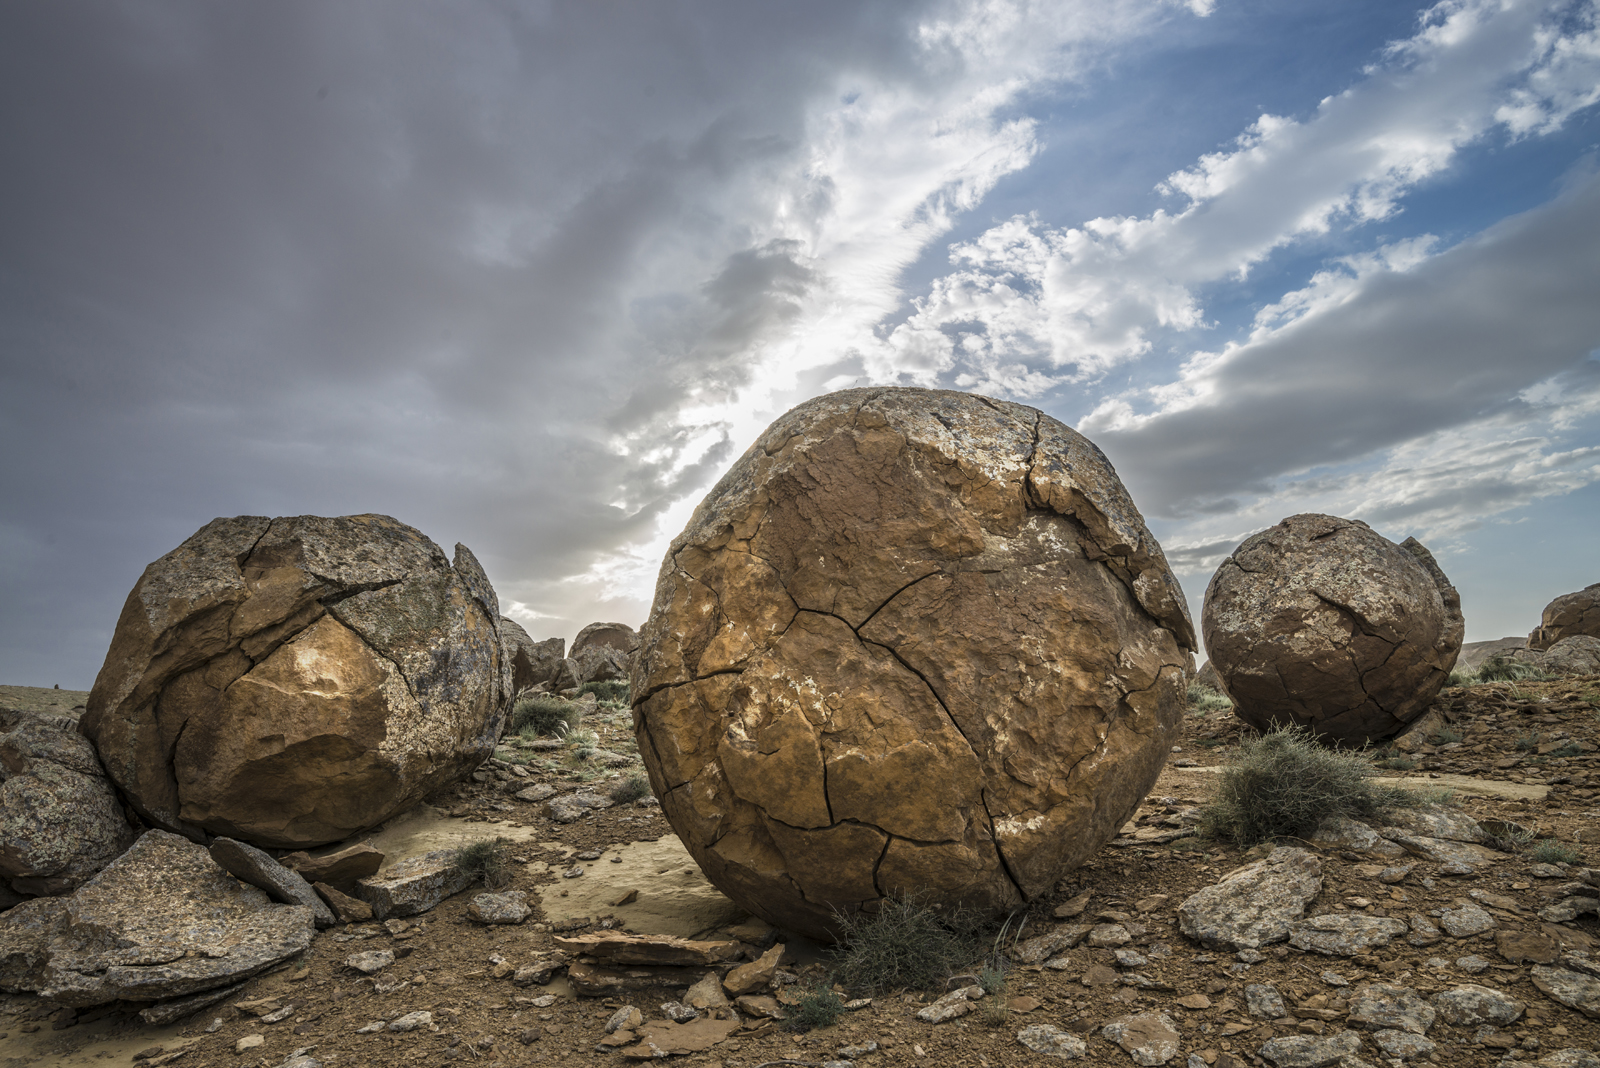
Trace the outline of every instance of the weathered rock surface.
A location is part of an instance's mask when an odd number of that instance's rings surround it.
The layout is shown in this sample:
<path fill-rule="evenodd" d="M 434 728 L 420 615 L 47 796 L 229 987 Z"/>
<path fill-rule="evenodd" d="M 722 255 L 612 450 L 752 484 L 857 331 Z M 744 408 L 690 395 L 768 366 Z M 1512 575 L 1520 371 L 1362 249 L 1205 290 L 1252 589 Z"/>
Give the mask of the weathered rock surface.
<path fill-rule="evenodd" d="M 1259 1055 L 1280 1068 L 1320 1068 L 1341 1064 L 1344 1058 L 1352 1058 L 1362 1049 L 1359 1033 L 1347 1030 L 1328 1037 L 1310 1035 L 1275 1038 L 1263 1044 L 1259 1051 Z"/>
<path fill-rule="evenodd" d="M 610 964 L 666 966 L 710 966 L 738 958 L 739 943 L 725 940 L 689 940 L 665 935 L 637 935 L 620 932 L 600 932 L 554 939 L 557 946 L 576 954 L 593 957 Z"/>
<path fill-rule="evenodd" d="M 416 915 L 430 910 L 445 898 L 466 889 L 473 882 L 473 876 L 457 867 L 457 849 L 443 849 L 400 860 L 379 874 L 357 881 L 354 895 L 367 903 L 378 920 Z"/>
<path fill-rule="evenodd" d="M 1087 1053 L 1087 1045 L 1080 1037 L 1050 1024 L 1035 1024 L 1021 1029 L 1016 1036 L 1018 1042 L 1034 1052 L 1064 1060 L 1082 1059 Z"/>
<path fill-rule="evenodd" d="M 1177 1055 L 1180 1049 L 1181 1037 L 1172 1018 L 1164 1013 L 1146 1013 L 1120 1017 L 1106 1024 L 1102 1029 L 1103 1036 L 1126 1051 L 1137 1065 L 1146 1066 L 1163 1065 Z"/>
<path fill-rule="evenodd" d="M 1600 638 L 1587 635 L 1573 635 L 1560 639 L 1542 651 L 1530 650 L 1514 650 L 1504 655 L 1503 659 L 1529 664 L 1543 673 L 1558 676 L 1575 676 L 1600 674 Z"/>
<path fill-rule="evenodd" d="M 0 916 L 0 990 L 32 992 L 69 1006 L 92 1006 L 119 1000 L 150 1002 L 183 997 L 234 984 L 308 948 L 316 929 L 309 907 L 273 904 L 259 888 L 244 886 L 212 861 L 205 849 L 177 835 L 155 830 L 144 833 L 126 852 L 68 897 L 34 899 Z"/>
<path fill-rule="evenodd" d="M 1335 956 L 1355 956 L 1369 949 L 1386 945 L 1396 937 L 1407 932 L 1409 924 L 1396 918 L 1345 914 L 1330 914 L 1299 921 L 1293 925 L 1289 934 L 1290 942 L 1295 948 Z"/>
<path fill-rule="evenodd" d="M 1446 1023 L 1455 1026 L 1476 1026 L 1484 1024 L 1505 1025 L 1512 1023 L 1523 1014 L 1526 1005 L 1501 991 L 1475 984 L 1463 984 L 1435 995 L 1432 1000 L 1440 1018 Z"/>
<path fill-rule="evenodd" d="M 359 843 L 329 854 L 317 856 L 304 852 L 290 853 L 278 859 L 282 865 L 296 872 L 313 884 L 320 882 L 334 887 L 347 889 L 360 879 L 376 874 L 385 859 L 383 852 L 365 843 Z"/>
<path fill-rule="evenodd" d="M 514 925 L 524 923 L 533 911 L 525 901 L 527 894 L 523 890 L 495 893 L 484 893 L 475 896 L 468 906 L 468 916 L 475 921 L 488 925 Z"/>
<path fill-rule="evenodd" d="M 632 658 L 639 646 L 639 637 L 630 626 L 618 623 L 592 623 L 581 630 L 574 640 L 570 656 L 577 666 L 577 676 L 584 682 L 610 681 L 628 678 Z"/>
<path fill-rule="evenodd" d="M 1465 633 L 1458 595 L 1426 549 L 1412 539 L 1396 546 L 1361 522 L 1315 514 L 1293 516 L 1247 539 L 1217 571 L 1207 589 L 1203 618 L 1206 647 L 1240 719 L 1262 731 L 1276 723 L 1304 725 L 1334 741 L 1357 744 L 1390 738 L 1423 712 L 1447 680 Z"/>
<path fill-rule="evenodd" d="M 1373 983 L 1360 990 L 1352 1000 L 1348 1018 L 1350 1023 L 1365 1026 L 1373 1030 L 1393 1029 L 1423 1036 L 1432 1026 L 1438 1012 L 1412 988 L 1389 983 Z"/>
<path fill-rule="evenodd" d="M 332 927 L 336 922 L 334 914 L 305 878 L 296 872 L 285 867 L 267 853 L 248 844 L 225 838 L 218 838 L 210 845 L 209 854 L 217 864 L 240 880 L 265 891 L 275 901 L 286 904 L 302 905 L 311 909 L 316 926 L 320 928 Z"/>
<path fill-rule="evenodd" d="M 319 882 L 310 884 L 333 914 L 337 922 L 346 924 L 369 921 L 373 918 L 372 907 L 365 902 L 350 896 L 330 885 Z"/>
<path fill-rule="evenodd" d="M 77 888 L 131 845 L 136 836 L 90 742 L 76 732 L 70 718 L 21 712 L 0 712 L 0 876 L 19 895 L 58 895 Z"/>
<path fill-rule="evenodd" d="M 502 653 L 506 658 L 511 672 L 510 693 L 514 695 L 542 684 L 553 686 L 562 661 L 565 657 L 565 639 L 558 637 L 535 642 L 521 625 L 506 617 L 501 617 L 498 624 Z"/>
<path fill-rule="evenodd" d="M 1575 592 L 1562 595 L 1551 601 L 1541 612 L 1541 624 L 1530 633 L 1527 644 L 1528 649 L 1539 651 L 1548 649 L 1563 639 L 1580 635 L 1600 639 L 1600 582 Z"/>
<path fill-rule="evenodd" d="M 834 392 L 800 406 L 775 422 L 708 495 L 668 552 L 631 676 L 640 751 L 669 820 L 713 884 L 769 922 L 820 935 L 833 929 L 833 909 L 854 910 L 895 893 L 928 892 L 949 903 L 1004 910 L 1040 895 L 1111 839 L 1152 784 L 1176 735 L 1195 640 L 1180 590 L 1159 548 L 1103 455 L 1085 438 L 1032 408 L 956 393 L 904 388 Z"/>
<path fill-rule="evenodd" d="M 1252 949 L 1288 938 L 1291 928 L 1322 888 L 1321 863 L 1314 853 L 1297 847 L 1276 848 L 1267 858 L 1249 864 L 1186 899 L 1177 909 L 1182 933 L 1206 945 L 1238 949 Z"/>
<path fill-rule="evenodd" d="M 147 569 L 127 600 L 80 728 L 94 742 L 110 776 L 148 821 L 200 840 L 206 832 L 269 846 L 305 847 L 339 840 L 371 827 L 474 768 L 491 753 L 504 718 L 510 666 L 501 653 L 496 594 L 469 550 L 458 544 L 453 565 L 426 536 L 385 516 L 217 519 Z"/>
<path fill-rule="evenodd" d="M 1535 965 L 1531 970 L 1532 981 L 1539 990 L 1555 1001 L 1574 1009 L 1593 1019 L 1600 1019 L 1600 978 L 1562 967 Z"/>

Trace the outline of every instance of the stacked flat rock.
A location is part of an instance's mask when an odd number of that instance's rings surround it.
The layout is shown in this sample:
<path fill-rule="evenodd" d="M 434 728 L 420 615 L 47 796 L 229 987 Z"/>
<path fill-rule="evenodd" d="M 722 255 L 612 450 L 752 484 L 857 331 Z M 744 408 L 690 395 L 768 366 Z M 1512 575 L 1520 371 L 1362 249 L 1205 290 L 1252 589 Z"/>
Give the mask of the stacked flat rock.
<path fill-rule="evenodd" d="M 1203 628 L 1207 650 L 1239 718 L 1261 731 L 1276 725 L 1304 725 L 1333 742 L 1358 744 L 1390 738 L 1423 712 L 1449 677 L 1465 628 L 1457 593 L 1426 549 L 1413 539 L 1396 546 L 1363 523 L 1320 514 L 1296 515 L 1246 540 L 1213 576 L 1205 597 Z"/>
<path fill-rule="evenodd" d="M 1600 638 L 1600 582 L 1586 587 L 1582 590 L 1557 597 L 1543 609 L 1540 626 L 1535 628 L 1528 637 L 1527 648 L 1538 651 L 1546 650 L 1563 639 L 1578 636 Z"/>
<path fill-rule="evenodd" d="M 839 911 L 871 908 L 886 895 L 927 894 L 939 903 L 1005 910 L 1037 897 L 1111 839 L 1154 782 L 1177 734 L 1195 639 L 1181 591 L 1153 537 L 1103 454 L 1076 432 L 1032 408 L 960 393 L 914 389 L 866 389 L 837 392 L 803 404 L 775 422 L 708 495 L 668 552 L 631 674 L 641 757 L 671 824 L 712 883 L 742 906 L 775 925 L 827 937 Z"/>
<path fill-rule="evenodd" d="M 340 840 L 372 826 L 464 775 L 490 755 L 502 724 L 510 678 L 500 645 L 496 594 L 470 551 L 458 544 L 453 563 L 423 534 L 384 515 L 217 519 L 147 569 L 127 600 L 79 728 L 96 746 L 108 773 L 147 821 L 200 840 L 205 832 L 268 846 L 303 848 Z"/>

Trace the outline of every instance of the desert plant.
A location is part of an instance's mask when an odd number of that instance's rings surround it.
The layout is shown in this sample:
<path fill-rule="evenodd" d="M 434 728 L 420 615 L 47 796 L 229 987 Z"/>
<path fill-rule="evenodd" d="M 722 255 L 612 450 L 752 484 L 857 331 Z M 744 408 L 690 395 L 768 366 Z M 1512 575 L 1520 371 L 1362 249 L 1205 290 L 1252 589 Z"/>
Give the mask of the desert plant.
<path fill-rule="evenodd" d="M 581 721 L 582 706 L 558 697 L 547 695 L 536 695 L 518 699 L 512 706 L 509 729 L 524 736 L 554 736 L 576 729 Z"/>
<path fill-rule="evenodd" d="M 454 866 L 456 871 L 492 890 L 502 888 L 510 884 L 512 877 L 509 840 L 502 836 L 491 839 L 480 839 L 458 849 L 454 858 Z"/>
<path fill-rule="evenodd" d="M 573 758 L 579 761 L 586 761 L 592 757 L 599 745 L 599 737 L 597 732 L 587 729 L 570 729 L 561 734 L 562 740 L 570 752 Z"/>
<path fill-rule="evenodd" d="M 1544 680 L 1548 677 L 1535 666 L 1522 661 L 1500 657 L 1492 657 L 1481 666 L 1478 672 L 1478 678 L 1480 682 L 1508 681 L 1507 682 Z"/>
<path fill-rule="evenodd" d="M 1201 713 L 1230 709 L 1233 705 L 1229 698 L 1211 688 L 1197 682 L 1188 684 L 1187 699 L 1192 712 Z"/>
<path fill-rule="evenodd" d="M 972 914 L 962 909 L 936 910 L 928 906 L 926 896 L 884 899 L 876 913 L 835 916 L 842 932 L 833 967 L 838 980 L 847 988 L 873 994 L 904 988 L 922 989 L 934 986 L 955 969 L 979 954 L 975 939 L 979 924 Z"/>
<path fill-rule="evenodd" d="M 1376 766 L 1384 769 L 1406 771 L 1415 769 L 1417 765 L 1415 760 L 1407 756 L 1397 754 L 1376 760 Z"/>
<path fill-rule="evenodd" d="M 1446 686 L 1453 687 L 1461 687 L 1473 685 L 1481 681 L 1476 671 L 1466 671 L 1458 669 L 1451 672 L 1446 682 Z"/>
<path fill-rule="evenodd" d="M 1563 758 L 1569 758 L 1581 755 L 1583 751 L 1581 747 L 1572 742 L 1566 742 L 1548 754 L 1550 757 Z"/>
<path fill-rule="evenodd" d="M 1536 842 L 1527 852 L 1527 857 L 1537 863 L 1558 864 L 1577 864 L 1583 860 L 1583 853 L 1575 847 L 1550 839 Z"/>
<path fill-rule="evenodd" d="M 1541 742 L 1541 735 L 1537 732 L 1529 732 L 1517 736 L 1514 743 L 1516 750 L 1524 752 L 1536 750 Z"/>
<path fill-rule="evenodd" d="M 607 680 L 584 683 L 579 693 L 594 693 L 598 701 L 609 704 L 626 705 L 630 702 L 630 683 L 625 680 Z"/>
<path fill-rule="evenodd" d="M 642 771 L 634 771 L 618 780 L 608 792 L 612 801 L 617 804 L 626 804 L 651 795 L 652 789 L 647 776 Z"/>
<path fill-rule="evenodd" d="M 1428 739 L 1431 744 L 1448 744 L 1462 741 L 1465 733 L 1458 728 L 1446 726 L 1437 730 L 1430 735 Z"/>
<path fill-rule="evenodd" d="M 803 993 L 795 1003 L 787 1008 L 783 1025 L 786 1030 L 802 1033 L 818 1028 L 834 1025 L 844 1012 L 844 1004 L 842 998 L 830 988 L 822 984 L 816 984 Z"/>
<path fill-rule="evenodd" d="M 1393 807 L 1416 807 L 1424 803 L 1415 792 L 1383 784 L 1373 778 L 1374 768 L 1367 754 L 1323 748 L 1309 729 L 1297 726 L 1277 729 L 1242 743 L 1237 758 L 1221 775 L 1212 800 L 1201 808 L 1199 829 L 1205 836 L 1247 847 L 1281 836 L 1308 836 L 1326 817 L 1365 817 Z"/>

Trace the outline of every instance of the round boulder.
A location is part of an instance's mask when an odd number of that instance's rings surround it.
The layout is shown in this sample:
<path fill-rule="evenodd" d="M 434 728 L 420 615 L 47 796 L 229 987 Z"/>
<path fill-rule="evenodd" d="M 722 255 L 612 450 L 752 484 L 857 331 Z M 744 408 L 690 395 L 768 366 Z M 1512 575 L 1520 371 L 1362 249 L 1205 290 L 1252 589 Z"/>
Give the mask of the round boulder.
<path fill-rule="evenodd" d="M 148 821 L 194 838 L 220 834 L 263 846 L 303 848 L 335 841 L 369 828 L 470 771 L 491 754 L 505 715 L 510 684 L 509 660 L 501 653 L 496 595 L 471 551 L 457 544 L 453 563 L 425 535 L 384 515 L 343 517 L 240 517 L 215 520 L 147 569 L 128 598 L 79 727 L 96 746 L 108 773 Z"/>
<path fill-rule="evenodd" d="M 1397 546 L 1361 522 L 1317 514 L 1301 514 L 1248 538 L 1220 567 L 1208 585 L 1203 612 L 1203 632 L 1208 653 L 1239 718 L 1262 731 L 1276 724 L 1306 726 L 1331 742 L 1357 744 L 1389 738 L 1424 711 L 1447 680 L 1461 646 L 1464 625 L 1458 594 L 1426 549 L 1412 538 Z"/>
<path fill-rule="evenodd" d="M 624 624 L 599 622 L 591 624 L 582 629 L 574 639 L 570 655 L 578 666 L 577 675 L 584 683 L 628 679 L 630 661 L 639 644 L 639 638 L 632 628 Z"/>
<path fill-rule="evenodd" d="M 1533 650 L 1546 650 L 1563 639 L 1576 636 L 1600 637 L 1600 582 L 1578 591 L 1560 596 L 1551 601 L 1543 610 L 1540 625 L 1530 633 L 1526 647 Z"/>
<path fill-rule="evenodd" d="M 511 691 L 514 695 L 542 684 L 550 685 L 555 679 L 564 656 L 565 639 L 557 637 L 535 643 L 519 623 L 502 616 L 498 624 L 503 654 L 509 662 L 512 680 Z"/>
<path fill-rule="evenodd" d="M 1159 548 L 1106 458 L 1084 437 L 1033 408 L 962 393 L 894 388 L 840 391 L 806 402 L 776 421 L 708 494 L 668 551 L 630 678 L 642 758 L 670 823 L 712 883 L 743 907 L 775 925 L 824 937 L 836 933 L 836 914 L 875 909 L 887 895 L 1000 911 L 1037 898 L 1114 836 L 1154 782 L 1177 735 L 1195 641 L 1182 593 Z"/>

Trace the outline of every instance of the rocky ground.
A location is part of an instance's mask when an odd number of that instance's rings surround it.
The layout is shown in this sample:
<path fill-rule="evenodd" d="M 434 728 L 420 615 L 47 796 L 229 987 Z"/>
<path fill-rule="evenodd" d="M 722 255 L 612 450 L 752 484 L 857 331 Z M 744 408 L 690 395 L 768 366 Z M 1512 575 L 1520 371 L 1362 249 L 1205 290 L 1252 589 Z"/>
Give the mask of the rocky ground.
<path fill-rule="evenodd" d="M 1450 1067 L 1549 1061 L 1570 1068 L 1590 1063 L 1562 1050 L 1600 1050 L 1600 993 L 1589 1016 L 1548 996 L 1534 981 L 1559 953 L 1600 955 L 1600 924 L 1594 914 L 1552 920 L 1580 870 L 1600 862 L 1600 676 L 1556 682 L 1483 685 L 1445 691 L 1424 728 L 1383 753 L 1384 775 L 1460 787 L 1453 809 L 1501 833 L 1472 864 L 1412 858 L 1413 867 L 1344 845 L 1297 843 L 1319 859 L 1322 883 L 1307 916 L 1424 917 L 1463 934 L 1407 935 L 1353 956 L 1325 955 L 1279 943 L 1241 952 L 1201 945 L 1181 933 L 1178 908 L 1188 897 L 1270 851 L 1238 849 L 1189 836 L 1188 810 L 1206 799 L 1216 768 L 1235 753 L 1240 731 L 1226 711 L 1192 712 L 1166 771 L 1122 837 L 1035 906 L 1020 929 L 1022 941 L 1077 924 L 1096 928 L 1081 942 L 1010 970 L 1010 1013 L 975 1011 L 940 1024 L 918 1019 L 940 992 L 905 992 L 879 997 L 833 1026 L 798 1035 L 755 1019 L 704 1051 L 674 1059 L 697 1068 L 751 1068 L 776 1062 L 973 1066 L 1053 1063 L 1054 1058 L 1019 1044 L 1018 1032 L 1045 1024 L 1083 1039 L 1086 1065 L 1136 1064 L 1104 1031 L 1119 1018 L 1144 1015 L 1128 1045 L 1158 1045 L 1170 1025 L 1178 1050 L 1172 1065 L 1327 1064 L 1345 1052 L 1372 1066 L 1397 1055 Z M 0 1001 L 0 1067 L 115 1063 L 279 1066 L 300 1050 L 324 1065 L 621 1064 L 623 1053 L 595 1051 L 609 1019 L 627 1005 L 659 1020 L 662 1004 L 685 996 L 680 982 L 581 998 L 561 975 L 546 985 L 518 985 L 517 969 L 553 955 L 560 935 L 620 925 L 645 933 L 710 934 L 743 918 L 717 905 L 649 800 L 594 810 L 570 823 L 552 821 L 549 801 L 517 798 L 598 790 L 638 769 L 627 713 L 602 708 L 585 723 L 598 734 L 592 755 L 510 743 L 478 778 L 433 799 L 432 832 L 511 838 L 515 858 L 511 889 L 527 891 L 535 914 L 522 926 L 484 926 L 468 916 L 473 889 L 411 920 L 350 925 L 322 932 L 299 964 L 253 979 L 239 995 L 172 1026 L 145 1027 L 129 1005 L 75 1012 L 22 996 Z M 1465 984 L 1488 988 L 1525 1007 L 1512 1021 L 1442 1009 L 1423 1035 L 1408 1039 L 1439 996 Z M 820 973 L 818 947 L 780 937 L 790 950 L 781 968 L 803 979 Z M 369 976 L 346 965 L 353 954 L 389 950 L 395 961 Z M 391 1028 L 416 1012 L 430 1017 L 413 1030 Z M 761 942 L 747 926 L 733 933 Z"/>

